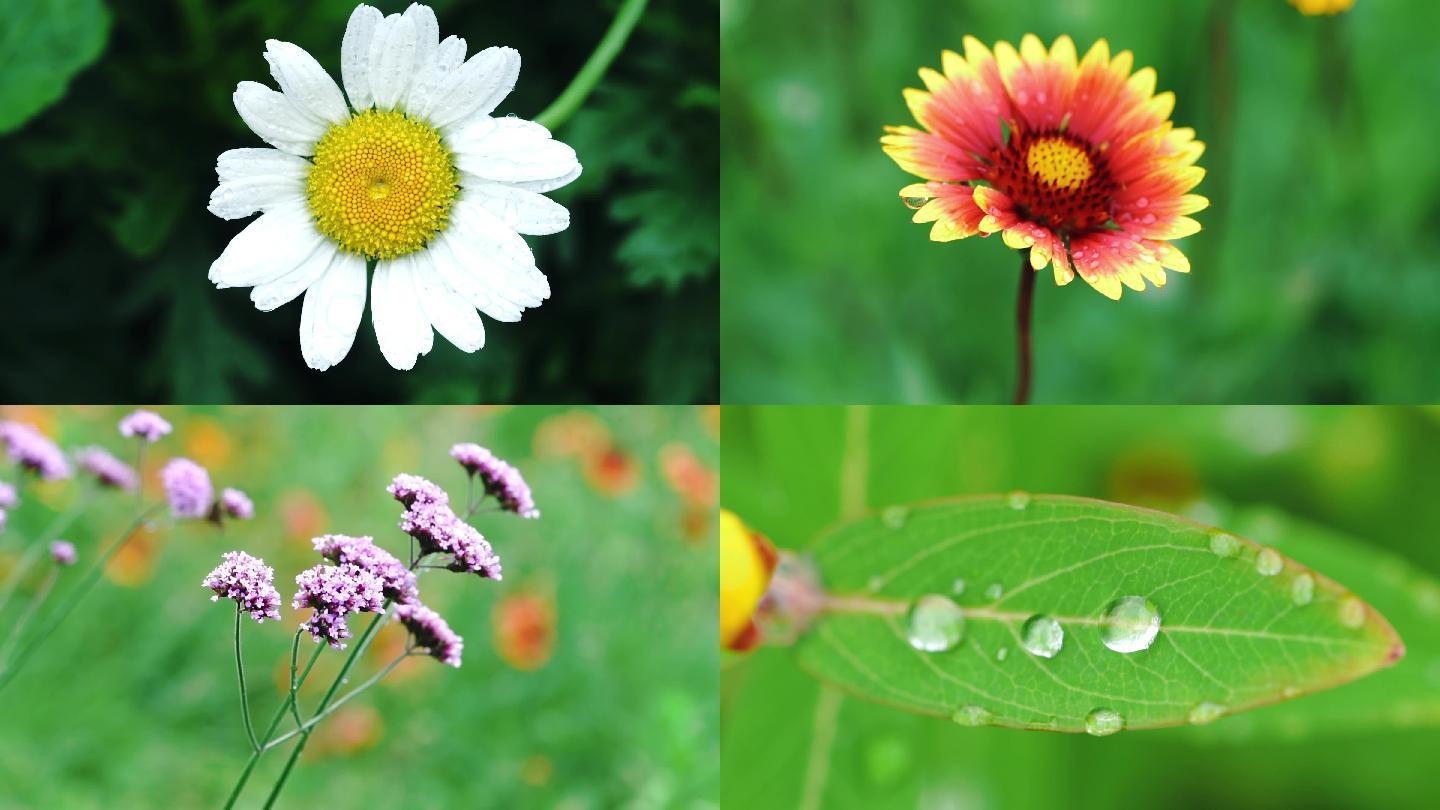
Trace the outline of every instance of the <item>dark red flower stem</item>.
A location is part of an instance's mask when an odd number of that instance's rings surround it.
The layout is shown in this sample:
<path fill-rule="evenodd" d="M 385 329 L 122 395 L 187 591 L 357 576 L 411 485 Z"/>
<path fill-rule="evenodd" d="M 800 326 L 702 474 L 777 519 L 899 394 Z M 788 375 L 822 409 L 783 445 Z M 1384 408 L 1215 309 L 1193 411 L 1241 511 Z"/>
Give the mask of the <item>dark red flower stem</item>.
<path fill-rule="evenodd" d="M 1034 294 L 1036 271 L 1031 268 L 1028 252 L 1021 252 L 1020 282 L 1017 309 L 1017 362 L 1018 366 L 1014 404 L 1028 404 L 1029 400 L 1032 371 L 1031 354 L 1031 337 L 1032 305 Z"/>

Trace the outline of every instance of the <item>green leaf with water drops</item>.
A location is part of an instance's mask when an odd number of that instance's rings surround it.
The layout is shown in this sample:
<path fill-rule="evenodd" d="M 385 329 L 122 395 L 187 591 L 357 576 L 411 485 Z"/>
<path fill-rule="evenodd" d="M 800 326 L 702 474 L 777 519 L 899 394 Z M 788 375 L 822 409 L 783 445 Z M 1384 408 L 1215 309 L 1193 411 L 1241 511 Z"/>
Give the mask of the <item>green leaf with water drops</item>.
<path fill-rule="evenodd" d="M 0 134 L 17 128 L 63 96 L 72 77 L 98 57 L 106 41 L 110 19 L 107 9 L 99 0 L 16 0 L 6 5 L 4 26 L 0 26 Z"/>
<path fill-rule="evenodd" d="M 1242 537 L 1152 510 L 1081 498 L 1014 494 L 896 507 L 841 525 L 822 536 L 810 551 L 827 593 L 824 612 L 796 647 L 803 668 L 855 695 L 914 712 L 944 716 L 966 725 L 991 725 L 1096 734 L 1203 722 L 1343 684 L 1387 666 L 1404 654 L 1403 644 L 1387 620 L 1339 582 Z"/>

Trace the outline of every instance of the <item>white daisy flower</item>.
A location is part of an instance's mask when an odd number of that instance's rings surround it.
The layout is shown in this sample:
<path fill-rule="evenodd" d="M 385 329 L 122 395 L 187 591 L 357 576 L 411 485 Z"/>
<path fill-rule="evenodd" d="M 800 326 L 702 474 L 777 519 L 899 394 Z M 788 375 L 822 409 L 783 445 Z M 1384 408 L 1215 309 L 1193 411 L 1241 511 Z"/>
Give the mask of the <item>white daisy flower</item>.
<path fill-rule="evenodd" d="M 582 171 L 575 152 L 537 123 L 491 114 L 516 84 L 521 60 L 515 49 L 493 46 L 465 60 L 466 42 L 453 35 L 440 42 L 437 18 L 429 7 L 414 3 L 402 14 L 386 16 L 366 4 L 355 8 L 340 46 L 344 93 L 313 57 L 293 43 L 267 40 L 265 56 L 280 92 L 254 82 L 239 83 L 233 101 L 244 122 L 271 147 L 228 150 L 217 159 L 218 182 L 208 209 L 221 218 L 236 219 L 262 213 L 228 244 L 208 273 L 216 287 L 252 287 L 251 299 L 259 310 L 271 311 L 304 293 L 300 330 L 302 355 L 309 366 L 322 371 L 340 362 L 352 347 L 366 304 L 367 263 L 373 263 L 372 317 L 382 354 L 395 369 L 409 369 L 432 348 L 434 330 L 468 353 L 484 345 L 484 328 L 476 309 L 499 321 L 515 321 L 549 296 L 549 285 L 520 234 L 547 235 L 569 227 L 569 211 L 542 194 L 572 182 Z"/>

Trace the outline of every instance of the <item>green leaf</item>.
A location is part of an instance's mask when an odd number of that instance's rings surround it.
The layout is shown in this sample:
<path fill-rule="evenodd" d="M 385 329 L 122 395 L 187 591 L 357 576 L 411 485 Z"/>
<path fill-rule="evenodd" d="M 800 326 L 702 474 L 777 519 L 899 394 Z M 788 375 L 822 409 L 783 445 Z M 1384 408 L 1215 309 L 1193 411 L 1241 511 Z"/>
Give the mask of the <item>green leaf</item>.
<path fill-rule="evenodd" d="M 0 134 L 14 130 L 62 97 L 72 77 L 99 57 L 107 38 L 110 20 L 108 11 L 99 0 L 17 0 L 7 4 L 4 27 L 0 27 Z"/>
<path fill-rule="evenodd" d="M 1000 726 L 1083 732 L 1093 711 L 1116 711 L 1127 729 L 1173 726 L 1241 711 L 1342 684 L 1395 662 L 1405 649 L 1386 619 L 1337 582 L 1249 541 L 1161 512 L 1088 499 L 1018 495 L 977 497 L 892 509 L 841 526 L 817 540 L 812 555 L 828 593 L 827 612 L 796 647 L 801 666 L 861 697 L 919 713 L 965 717 Z M 907 612 L 916 599 L 929 594 L 947 595 L 961 607 L 966 629 L 959 644 L 946 652 L 923 652 L 907 642 Z M 1149 600 L 1160 612 L 1160 631 L 1148 647 L 1127 654 L 1108 649 L 1102 637 L 1117 626 L 1105 618 L 1108 607 L 1126 595 Z M 1053 658 L 1041 658 L 1022 649 L 1022 627 L 1037 613 L 1057 620 L 1065 642 Z"/>

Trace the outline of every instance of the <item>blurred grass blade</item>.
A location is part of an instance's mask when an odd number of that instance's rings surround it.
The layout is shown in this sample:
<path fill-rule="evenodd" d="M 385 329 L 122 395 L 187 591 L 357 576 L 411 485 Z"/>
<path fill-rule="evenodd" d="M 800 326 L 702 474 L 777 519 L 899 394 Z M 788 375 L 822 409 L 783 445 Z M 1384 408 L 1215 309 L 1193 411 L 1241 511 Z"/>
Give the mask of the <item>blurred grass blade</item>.
<path fill-rule="evenodd" d="M 812 551 L 833 608 L 798 645 L 799 661 L 810 672 L 857 695 L 914 712 L 953 717 L 962 722 L 1072 732 L 1151 728 L 1201 722 L 1335 686 L 1383 668 L 1403 655 L 1404 646 L 1387 620 L 1339 583 L 1254 543 L 1165 513 L 1077 497 L 1017 495 L 968 498 L 887 510 L 838 527 L 820 539 Z M 957 646 L 941 652 L 924 652 L 907 641 L 907 611 L 917 598 L 932 594 L 947 596 L 961 607 L 965 631 Z M 1105 617 L 1110 606 L 1127 595 L 1150 601 L 1160 614 L 1159 634 L 1130 653 L 1112 637 L 1120 626 Z M 1049 658 L 1027 652 L 1021 638 L 1027 621 L 1037 615 L 1052 617 L 1063 631 L 1063 641 Z"/>

